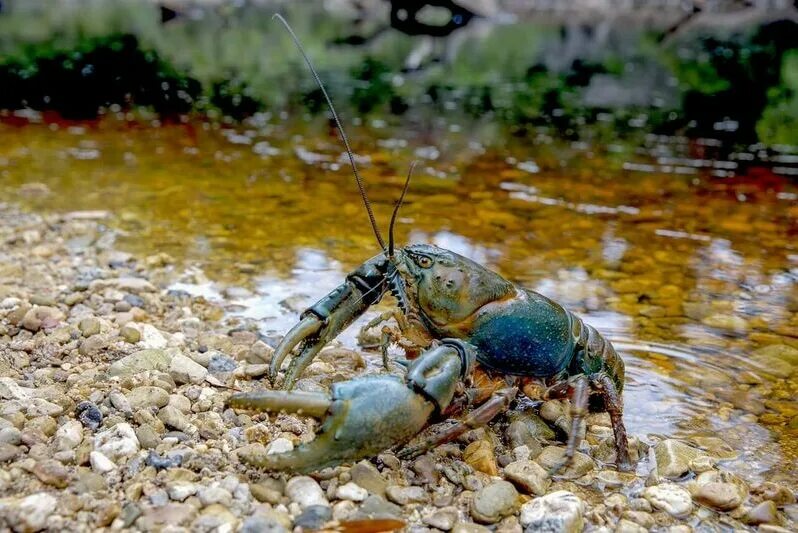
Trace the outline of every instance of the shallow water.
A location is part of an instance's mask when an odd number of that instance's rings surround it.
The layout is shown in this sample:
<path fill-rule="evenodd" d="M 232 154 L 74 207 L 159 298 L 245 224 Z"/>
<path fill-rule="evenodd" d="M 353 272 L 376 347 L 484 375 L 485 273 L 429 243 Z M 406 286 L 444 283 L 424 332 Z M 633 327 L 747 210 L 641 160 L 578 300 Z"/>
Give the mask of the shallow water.
<path fill-rule="evenodd" d="M 745 157 L 714 160 L 707 141 L 646 137 L 638 144 L 597 146 L 555 140 L 544 131 L 527 139 L 485 139 L 475 128 L 431 125 L 398 131 L 378 122 L 349 128 L 378 218 L 385 225 L 411 159 L 421 160 L 396 231 L 399 242 L 433 242 L 488 265 L 512 280 L 559 300 L 612 338 L 627 362 L 626 419 L 631 433 L 722 438 L 733 450 L 733 468 L 747 475 L 792 483 L 798 476 L 798 362 L 788 347 L 798 348 L 798 186 L 761 165 L 737 166 Z M 262 117 L 236 129 L 201 123 L 162 125 L 111 119 L 91 124 L 0 122 L 0 191 L 6 200 L 51 211 L 106 210 L 113 214 L 110 224 L 124 232 L 119 246 L 140 255 L 169 254 L 187 273 L 175 288 L 228 300 L 234 313 L 259 319 L 265 335 L 281 334 L 296 320 L 298 311 L 340 283 L 347 272 L 378 251 L 337 138 L 324 122 L 290 122 Z M 356 328 L 350 328 L 342 340 L 353 347 Z M 767 349 L 783 352 L 769 358 Z"/>

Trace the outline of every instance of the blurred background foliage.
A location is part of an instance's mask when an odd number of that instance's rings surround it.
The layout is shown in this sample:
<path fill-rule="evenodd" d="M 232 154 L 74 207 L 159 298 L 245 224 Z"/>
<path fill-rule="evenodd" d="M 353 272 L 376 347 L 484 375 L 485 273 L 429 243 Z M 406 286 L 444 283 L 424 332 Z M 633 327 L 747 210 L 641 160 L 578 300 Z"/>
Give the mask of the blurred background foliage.
<path fill-rule="evenodd" d="M 798 144 L 798 25 L 788 16 L 760 16 L 729 24 L 680 25 L 679 10 L 659 16 L 554 17 L 502 12 L 471 18 L 444 37 L 409 35 L 389 26 L 389 3 L 376 1 L 364 13 L 347 8 L 347 2 L 238 2 L 161 4 L 143 0 L 42 2 L 33 0 L 4 1 L 0 12 L 0 109 L 54 110 L 68 118 L 89 119 L 109 109 L 147 108 L 167 118 L 193 113 L 239 120 L 262 111 L 273 113 L 300 107 L 312 114 L 324 112 L 323 100 L 286 33 L 270 18 L 276 10 L 284 14 L 304 42 L 337 104 L 349 112 L 387 120 L 445 114 L 495 122 L 521 136 L 540 126 L 554 126 L 566 139 L 636 132 L 729 138 L 739 143 Z M 435 12 L 446 23 L 451 14 Z"/>

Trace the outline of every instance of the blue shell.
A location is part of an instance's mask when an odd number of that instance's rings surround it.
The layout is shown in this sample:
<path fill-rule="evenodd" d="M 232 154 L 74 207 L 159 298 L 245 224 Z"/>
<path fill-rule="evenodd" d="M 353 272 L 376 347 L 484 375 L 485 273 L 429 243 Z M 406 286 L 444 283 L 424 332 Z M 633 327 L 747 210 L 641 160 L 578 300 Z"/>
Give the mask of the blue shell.
<path fill-rule="evenodd" d="M 532 291 L 526 291 L 528 296 L 527 300 L 517 300 L 499 313 L 489 313 L 477 319 L 473 327 L 474 334 L 467 340 L 478 348 L 477 361 L 486 367 L 508 374 L 525 376 L 544 377 L 553 376 L 567 367 L 572 360 L 576 347 L 576 340 L 572 333 L 572 317 L 562 306 Z"/>

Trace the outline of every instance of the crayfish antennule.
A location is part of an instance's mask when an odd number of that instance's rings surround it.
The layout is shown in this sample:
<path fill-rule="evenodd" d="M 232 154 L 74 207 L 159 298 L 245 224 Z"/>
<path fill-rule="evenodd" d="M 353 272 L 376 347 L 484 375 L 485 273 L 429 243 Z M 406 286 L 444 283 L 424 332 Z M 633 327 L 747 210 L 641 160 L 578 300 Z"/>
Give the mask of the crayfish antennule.
<path fill-rule="evenodd" d="M 410 165 L 406 179 L 400 196 L 395 205 L 389 225 L 389 234 L 388 257 L 389 259 L 393 259 L 394 255 L 394 228 L 397 215 L 409 187 L 410 180 L 414 170 L 418 162 L 417 160 L 413 160 Z"/>

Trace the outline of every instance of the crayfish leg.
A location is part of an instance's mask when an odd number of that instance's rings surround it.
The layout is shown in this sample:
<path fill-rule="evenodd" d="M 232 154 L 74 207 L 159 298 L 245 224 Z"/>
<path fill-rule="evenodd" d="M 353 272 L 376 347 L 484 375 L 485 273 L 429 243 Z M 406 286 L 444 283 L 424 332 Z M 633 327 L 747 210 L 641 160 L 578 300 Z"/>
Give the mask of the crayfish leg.
<path fill-rule="evenodd" d="M 495 391 L 485 402 L 452 425 L 429 435 L 416 445 L 405 447 L 397 453 L 397 457 L 404 459 L 410 459 L 418 456 L 437 446 L 451 441 L 468 431 L 485 425 L 498 415 L 506 410 L 515 398 L 519 390 L 516 385 Z"/>
<path fill-rule="evenodd" d="M 630 458 L 628 446 L 628 440 L 626 431 L 622 416 L 623 412 L 623 408 L 622 397 L 618 392 L 614 382 L 607 374 L 599 374 L 595 376 L 594 387 L 599 391 L 603 398 L 604 402 L 604 406 L 610 416 L 615 440 L 618 470 L 629 471 L 633 468 Z"/>

